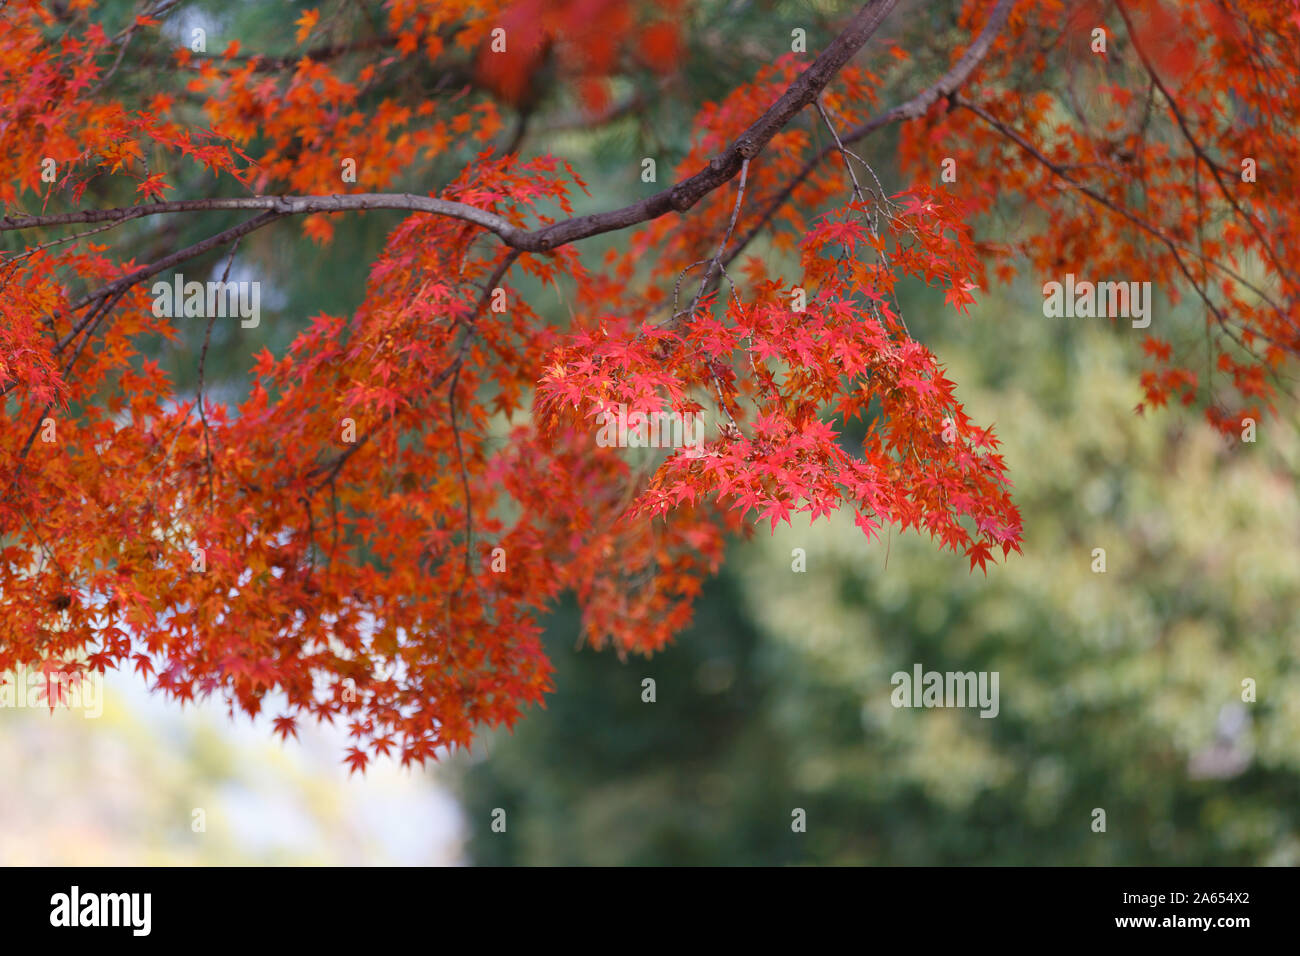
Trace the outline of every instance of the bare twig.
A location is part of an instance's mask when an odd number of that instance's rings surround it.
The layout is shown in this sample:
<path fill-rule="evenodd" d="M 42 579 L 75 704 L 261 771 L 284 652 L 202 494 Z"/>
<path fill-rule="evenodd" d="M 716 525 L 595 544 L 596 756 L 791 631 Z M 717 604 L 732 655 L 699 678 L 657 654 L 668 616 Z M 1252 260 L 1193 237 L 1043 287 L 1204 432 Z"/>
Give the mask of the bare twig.
<path fill-rule="evenodd" d="M 980 34 L 954 66 L 937 81 L 904 103 L 871 118 L 846 133 L 841 139 L 844 144 L 854 143 L 893 123 L 919 118 L 939 99 L 952 96 L 962 87 L 986 56 L 993 42 L 1005 24 L 1015 0 L 999 0 Z M 837 150 L 836 144 L 830 144 L 808 160 L 800 170 L 769 203 L 755 223 L 724 259 L 724 264 L 730 264 L 757 236 L 779 210 L 827 157 Z"/>
<path fill-rule="evenodd" d="M 209 318 L 199 358 L 197 374 L 197 402 L 199 414 L 203 429 L 206 473 L 207 477 L 209 505 L 210 509 L 214 502 L 213 479 L 213 462 L 210 444 L 209 428 L 204 407 L 203 393 L 206 357 L 210 342 L 211 333 L 216 316 L 215 312 Z M 228 279 L 233 260 L 243 237 L 235 239 L 226 263 L 221 282 L 224 285 Z"/>

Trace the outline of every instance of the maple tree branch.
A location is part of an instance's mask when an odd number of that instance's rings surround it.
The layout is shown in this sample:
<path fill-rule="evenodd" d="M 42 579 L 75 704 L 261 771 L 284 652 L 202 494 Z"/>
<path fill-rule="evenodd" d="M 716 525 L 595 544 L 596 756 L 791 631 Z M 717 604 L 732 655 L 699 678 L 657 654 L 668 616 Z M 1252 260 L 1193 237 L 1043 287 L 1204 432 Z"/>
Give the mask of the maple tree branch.
<path fill-rule="evenodd" d="M 173 431 L 172 436 L 162 457 L 146 476 L 148 478 L 159 472 L 164 464 L 168 463 L 174 449 L 176 442 L 180 436 L 194 409 L 194 402 L 186 406 L 185 413 Z M 154 500 L 165 475 L 159 474 L 157 478 L 152 484 L 148 497 Z M 155 499 L 152 505 L 154 512 L 161 511 Z"/>
<path fill-rule="evenodd" d="M 456 411 L 456 390 L 458 386 L 462 362 L 458 359 L 455 364 L 455 370 L 452 376 L 448 392 L 449 415 L 455 444 L 466 510 L 466 535 L 464 555 L 464 568 L 465 576 L 461 586 L 473 575 L 471 570 L 473 537 L 473 522 L 472 499 L 464 457 Z"/>
<path fill-rule="evenodd" d="M 1205 304 L 1213 313 L 1221 329 L 1246 351 L 1254 354 L 1232 331 L 1225 317 L 1194 277 L 1179 252 L 1200 259 L 1241 283 L 1275 308 L 1281 311 L 1268 295 L 1231 269 L 1188 248 L 1167 235 L 1163 231 L 1107 197 L 1090 186 L 1073 178 L 1059 164 L 1055 163 L 1014 130 L 999 120 L 982 107 L 956 95 L 954 102 L 974 113 L 1069 185 L 1085 196 L 1126 219 L 1164 244 L 1170 251 L 1179 269 Z M 1271 342 L 1272 338 L 1257 329 L 1255 334 Z"/>
<path fill-rule="evenodd" d="M 941 98 L 954 96 L 987 55 L 994 41 L 1006 22 L 1015 0 L 999 0 L 980 34 L 952 68 L 931 85 L 903 103 L 873 117 L 845 133 L 840 139 L 845 145 L 859 141 L 880 129 L 898 122 L 918 118 Z M 736 246 L 724 259 L 724 264 L 729 264 L 749 245 L 802 184 L 824 160 L 841 148 L 835 144 L 829 144 L 808 160 L 800 170 L 768 204 L 759 219 L 738 242 Z"/>
<path fill-rule="evenodd" d="M 850 159 L 849 151 L 842 140 L 822 102 L 818 100 L 815 104 L 818 112 L 834 141 L 836 149 L 841 155 L 847 173 L 851 182 L 852 194 L 859 203 L 865 205 L 866 201 L 856 174 Z"/>
<path fill-rule="evenodd" d="M 697 293 L 685 315 L 689 320 L 693 318 L 717 270 L 722 266 L 721 259 L 737 223 L 743 203 L 750 160 L 745 159 L 742 165 L 740 179 L 735 203 L 729 224 L 716 253 L 709 262 Z M 682 313 L 675 313 L 673 317 L 674 323 L 681 317 Z"/>
<path fill-rule="evenodd" d="M 93 337 L 97 328 L 125 294 L 125 290 L 120 290 L 100 298 L 95 306 L 88 314 L 82 325 L 83 329 L 88 324 L 89 330 L 79 343 L 71 358 L 62 369 L 62 376 L 66 380 L 86 347 Z"/>
<path fill-rule="evenodd" d="M 250 233 L 282 217 L 281 212 L 266 212 L 259 215 L 163 258 L 84 296 L 72 305 L 68 311 L 75 312 L 94 302 L 122 294 L 135 285 L 165 270 Z M 56 353 L 62 350 L 80 330 L 79 326 L 54 349 Z"/>
<path fill-rule="evenodd" d="M 209 319 L 198 363 L 197 380 L 197 404 L 203 431 L 205 462 L 208 488 L 209 508 L 210 510 L 214 501 L 213 480 L 213 461 L 210 443 L 209 428 L 205 411 L 203 394 L 206 357 L 209 348 L 211 335 L 216 317 L 215 313 Z M 233 261 L 243 237 L 235 240 L 230 252 L 221 281 L 223 285 L 228 279 Z"/>
<path fill-rule="evenodd" d="M 159 202 L 127 207 L 82 210 L 43 216 L 17 216 L 0 218 L 0 232 L 78 223 L 123 222 L 148 216 L 203 211 L 234 210 L 267 210 L 279 216 L 378 209 L 388 209 L 431 213 L 459 219 L 487 228 L 509 242 L 510 238 L 529 233 L 515 227 L 499 215 L 467 204 L 407 193 L 357 194 L 319 196 L 275 196 L 219 197 Z"/>
<path fill-rule="evenodd" d="M 91 90 L 91 95 L 103 89 L 120 68 L 129 45 L 139 27 L 143 18 L 154 19 L 168 12 L 180 0 L 163 0 L 154 7 L 134 13 L 129 24 L 115 36 L 113 42 L 119 46 L 117 55 L 111 68 L 105 73 Z"/>
<path fill-rule="evenodd" d="M 1143 50 L 1124 4 L 1118 0 L 1116 5 L 1124 22 L 1137 54 L 1152 82 L 1166 100 L 1184 138 L 1197 158 L 1205 163 L 1220 192 L 1239 217 L 1247 223 L 1258 240 L 1267 257 L 1281 274 L 1295 281 L 1296 273 L 1285 266 L 1267 240 L 1257 220 L 1242 207 L 1228 189 L 1222 178 L 1222 167 L 1211 157 L 1194 137 L 1184 114 Z"/>
<path fill-rule="evenodd" d="M 891 204 L 874 170 L 863 158 L 847 148 L 834 125 L 826 108 L 819 98 L 815 105 L 823 121 L 830 133 L 841 156 L 852 185 L 853 194 L 860 205 L 866 207 L 866 200 L 852 163 L 851 159 L 857 159 L 871 175 L 880 191 L 880 205 Z M 875 239 L 879 240 L 879 206 L 872 214 L 864 208 L 861 215 Z M 911 336 L 896 295 L 891 292 L 899 322 L 907 336 Z M 867 304 L 873 315 L 884 325 L 885 321 L 880 309 L 876 303 L 868 299 Z M 877 250 L 877 255 L 886 270 L 891 267 L 882 243 Z M 887 209 L 886 215 L 892 223 L 895 219 Z M 850 255 L 846 246 L 845 255 Z"/>
<path fill-rule="evenodd" d="M 734 231 L 743 203 L 750 159 L 746 158 L 742 164 L 735 205 L 726 231 L 713 258 L 709 262 L 697 293 L 686 313 L 675 312 L 667 326 L 672 327 L 678 324 L 682 318 L 693 319 L 697 310 L 712 280 L 716 270 L 730 282 L 730 278 L 721 262 L 721 258 Z M 725 399 L 724 390 L 713 360 L 709 359 L 707 363 L 718 397 L 720 407 L 734 427 L 739 427 Z M 732 294 L 735 295 L 734 283 L 731 282 Z M 739 297 L 736 304 L 740 307 Z"/>
<path fill-rule="evenodd" d="M 292 54 L 276 55 L 259 53 L 223 55 L 222 61 L 251 65 L 254 72 L 273 72 L 297 67 L 302 61 L 323 62 L 356 52 L 365 52 L 377 49 L 395 48 L 400 38 L 393 34 L 383 34 L 351 42 L 327 44 Z M 164 66 L 177 67 L 174 60 L 160 61 L 152 58 L 144 64 L 151 67 Z M 200 68 L 195 65 L 187 68 L 196 70 Z"/>
<path fill-rule="evenodd" d="M 373 209 L 392 209 L 433 213 L 469 222 L 493 232 L 507 245 L 519 251 L 544 252 L 582 239 L 653 220 L 671 212 L 685 212 L 714 190 L 737 176 L 744 162 L 759 154 L 771 139 L 808 104 L 812 103 L 842 66 L 865 44 L 899 0 L 869 0 L 835 39 L 786 90 L 779 99 L 703 170 L 656 194 L 622 208 L 563 220 L 531 231 L 514 226 L 500 215 L 462 203 L 411 194 L 363 194 L 320 196 L 264 196 L 183 200 L 101 210 L 85 210 L 47 216 L 0 217 L 0 232 L 66 224 L 126 220 L 145 216 L 208 210 L 266 210 L 267 217 Z M 258 217 L 256 229 L 272 220 Z M 131 276 L 118 281 L 133 285 Z"/>
<path fill-rule="evenodd" d="M 64 372 L 65 376 L 107 312 L 103 307 L 105 303 L 116 304 L 131 287 L 173 266 L 221 246 L 233 239 L 237 242 L 245 235 L 281 217 L 281 212 L 266 212 L 159 260 L 82 297 L 65 310 L 67 314 L 73 314 L 88 306 L 94 306 L 81 321 L 74 324 L 70 332 L 54 346 L 53 353 L 59 355 L 90 325 L 90 331 L 78 347 L 76 353 Z M 1 398 L 18 385 L 16 381 L 0 391 Z M 51 326 L 62 312 L 55 312 L 46 320 Z"/>
<path fill-rule="evenodd" d="M 41 251 L 71 242 L 75 242 L 88 237 L 118 227 L 123 221 L 110 221 L 95 228 L 56 239 L 34 246 L 29 246 L 21 253 L 10 255 L 3 260 L 7 266 L 29 257 Z"/>
<path fill-rule="evenodd" d="M 67 378 L 102 319 L 112 310 L 124 293 L 120 292 L 100 301 L 87 317 L 87 324 L 93 320 L 91 330 L 78 346 L 72 357 L 63 368 L 61 373 L 63 378 Z M 23 447 L 16 457 L 17 467 L 1 501 L 8 500 L 12 495 L 22 475 L 28 456 L 43 425 L 44 417 L 31 431 Z M 54 401 L 45 403 L 40 414 L 45 417 L 54 406 Z"/>
<path fill-rule="evenodd" d="M 450 365 L 436 376 L 429 384 L 429 391 L 436 389 L 454 375 L 458 375 L 461 364 L 476 331 L 476 321 L 486 308 L 495 289 L 521 254 L 517 251 L 512 251 L 500 263 L 486 282 L 469 321 L 469 326 Z M 382 425 L 386 424 L 397 415 L 396 411 L 385 414 L 377 426 L 364 434 L 346 450 L 338 455 L 332 462 L 317 465 L 306 474 L 309 479 L 322 475 L 326 476 L 313 488 L 313 492 L 333 482 L 346 462 L 362 448 Z"/>
<path fill-rule="evenodd" d="M 547 251 L 578 240 L 655 219 L 671 211 L 685 212 L 711 191 L 731 180 L 807 104 L 814 102 L 835 74 L 866 42 L 899 0 L 868 0 L 842 32 L 787 89 L 781 97 L 722 153 L 696 174 L 655 195 L 616 210 L 572 218 L 531 231 L 518 228 L 500 215 L 462 203 L 411 194 L 355 194 L 351 195 L 222 197 L 154 203 L 130 207 L 84 210 L 44 216 L 0 217 L 0 232 L 79 223 L 124 222 L 147 216 L 217 210 L 264 210 L 262 214 L 148 265 L 83 297 L 70 308 L 72 313 L 90 304 L 118 297 L 131 287 L 171 267 L 252 232 L 284 216 L 369 209 L 387 209 L 427 212 L 467 221 L 491 231 L 515 251 Z M 55 347 L 56 354 L 73 341 L 89 322 L 89 316 Z"/>

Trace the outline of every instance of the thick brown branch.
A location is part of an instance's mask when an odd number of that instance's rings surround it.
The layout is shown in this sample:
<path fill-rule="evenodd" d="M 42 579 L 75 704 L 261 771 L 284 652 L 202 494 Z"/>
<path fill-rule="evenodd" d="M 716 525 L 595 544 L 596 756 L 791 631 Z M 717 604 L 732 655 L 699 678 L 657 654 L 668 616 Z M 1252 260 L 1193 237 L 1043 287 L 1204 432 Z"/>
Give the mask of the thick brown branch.
<path fill-rule="evenodd" d="M 497 214 L 462 203 L 409 194 L 370 194 L 319 196 L 273 196 L 186 200 L 104 210 L 88 210 L 50 216 L 0 217 L 0 232 L 47 226 L 132 219 L 152 215 L 222 209 L 266 210 L 274 216 L 371 209 L 395 209 L 433 213 L 459 219 L 487 228 L 516 251 L 544 252 L 588 237 L 633 226 L 673 212 L 684 212 L 738 174 L 745 160 L 753 158 L 801 110 L 813 101 L 842 66 L 860 49 L 899 0 L 869 0 L 855 16 L 848 26 L 787 89 L 783 95 L 723 152 L 698 173 L 654 195 L 620 209 L 569 219 L 531 231 L 517 228 Z"/>

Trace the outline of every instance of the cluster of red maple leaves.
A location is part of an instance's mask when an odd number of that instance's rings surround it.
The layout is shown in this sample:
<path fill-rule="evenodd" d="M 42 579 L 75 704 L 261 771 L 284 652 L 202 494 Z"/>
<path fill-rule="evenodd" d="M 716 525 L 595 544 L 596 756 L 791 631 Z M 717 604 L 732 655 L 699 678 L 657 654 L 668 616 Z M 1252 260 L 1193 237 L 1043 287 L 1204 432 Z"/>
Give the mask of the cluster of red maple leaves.
<path fill-rule="evenodd" d="M 1171 302 L 1189 294 L 1204 305 L 1205 326 L 1180 332 L 1158 321 L 1142 345 L 1155 364 L 1142 381 L 1148 406 L 1179 396 L 1225 430 L 1274 399 L 1279 369 L 1297 352 L 1294 201 L 1299 21 L 1295 2 L 966 3 L 948 74 L 917 77 L 908 53 L 892 44 L 844 67 L 895 4 L 868 2 L 828 51 L 777 55 L 719 103 L 702 103 L 673 183 L 706 183 L 601 220 L 576 221 L 569 200 L 586 186 L 564 159 L 500 149 L 508 111 L 527 112 L 535 71 L 555 67 L 595 121 L 609 109 L 609 77 L 630 70 L 668 76 L 686 54 L 687 3 L 387 1 L 381 33 L 346 43 L 326 34 L 332 14 L 311 11 L 296 22 L 301 57 L 171 48 L 158 27 L 169 4 L 149 4 L 114 33 L 90 0 L 59 6 L 14 0 L 0 7 L 0 232 L 21 238 L 0 261 L 0 669 L 38 667 L 61 673 L 131 667 L 178 701 L 216 692 L 250 715 L 275 702 L 277 731 L 290 736 L 302 715 L 349 723 L 354 769 L 386 753 L 417 763 L 470 740 L 477 724 L 511 724 L 550 688 L 539 623 L 554 599 L 575 593 L 591 643 L 650 653 L 679 633 L 730 532 L 848 509 L 868 537 L 887 527 L 924 532 L 977 567 L 1020 548 L 1022 529 L 994 433 L 967 417 L 939 360 L 911 335 L 894 292 L 907 276 L 942 289 L 948 306 L 963 313 L 990 275 L 1143 272 Z M 260 353 L 241 403 L 180 391 L 140 350 L 149 338 L 178 339 L 177 320 L 151 314 L 147 281 L 199 256 L 234 256 L 246 235 L 297 228 L 323 244 L 360 209 L 327 199 L 383 195 L 403 174 L 458 155 L 459 175 L 429 191 L 436 209 L 389 196 L 378 204 L 411 210 L 372 265 L 365 301 L 352 315 L 318 314 L 283 354 Z M 595 417 L 610 405 L 705 414 L 712 426 L 702 454 L 641 457 L 597 445 Z M 247 206 L 250 218 L 192 247 L 140 254 L 110 231 L 128 221 L 204 214 L 203 198 L 309 197 Z M 470 65 L 453 97 L 415 101 L 373 94 L 402 74 L 460 58 Z M 850 146 L 897 122 L 908 190 L 890 190 Z M 560 328 L 514 290 L 523 275 L 557 292 L 572 318 Z M 1021 231 L 988 241 L 974 225 L 1007 201 L 1022 208 Z M 576 239 L 627 225 L 624 246 L 593 262 Z M 176 168 L 210 171 L 211 197 L 173 196 Z M 129 180 L 137 204 L 95 211 L 87 200 Z M 116 80 L 132 69 L 152 71 L 148 95 L 119 93 Z M 1085 42 L 1101 23 L 1112 44 L 1100 57 Z M 340 181 L 341 158 L 362 156 L 354 183 Z M 878 101 L 896 88 L 920 92 L 893 107 Z M 1249 185 L 1238 174 L 1249 156 L 1261 172 Z M 942 160 L 955 160 L 956 182 L 939 181 Z"/>

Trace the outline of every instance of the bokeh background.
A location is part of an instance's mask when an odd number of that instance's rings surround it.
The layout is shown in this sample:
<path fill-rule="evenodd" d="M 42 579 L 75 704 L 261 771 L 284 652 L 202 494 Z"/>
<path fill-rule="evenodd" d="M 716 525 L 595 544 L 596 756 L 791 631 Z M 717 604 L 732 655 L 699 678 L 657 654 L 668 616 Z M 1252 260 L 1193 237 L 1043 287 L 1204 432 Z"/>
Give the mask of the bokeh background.
<path fill-rule="evenodd" d="M 575 608 L 564 603 L 548 618 L 547 645 L 557 668 L 555 692 L 511 733 L 487 733 L 471 751 L 414 772 L 380 760 L 363 776 L 347 775 L 339 729 L 306 727 L 283 743 L 265 722 L 230 721 L 220 700 L 181 709 L 152 697 L 135 677 L 109 674 L 103 717 L 0 708 L 0 864 L 1253 864 L 1300 865 L 1300 448 L 1293 409 L 1259 423 L 1255 443 L 1223 442 L 1188 411 L 1136 412 L 1141 331 L 1100 319 L 1045 319 L 1038 275 L 986 291 L 968 317 L 957 316 L 935 291 L 909 286 L 901 300 L 912 331 L 946 363 L 973 420 L 997 425 L 1025 521 L 1025 553 L 982 574 L 915 535 L 868 542 L 845 515 L 734 541 L 724 573 L 706 587 L 692 628 L 651 660 L 581 648 Z M 237 269 L 264 282 L 262 327 L 217 324 L 206 368 L 220 398 L 240 395 L 250 355 L 264 346 L 280 350 L 316 311 L 344 314 L 361 300 L 368 263 L 398 216 L 378 213 L 341 221 L 328 248 L 267 229 L 240 247 Z M 551 150 L 568 157 L 591 186 L 578 213 L 639 199 L 641 157 L 652 155 L 666 171 L 687 151 L 690 111 L 672 91 L 600 130 L 539 121 L 522 144 L 525 155 Z M 829 35 L 832 3 L 700 3 L 683 87 L 697 103 L 750 76 L 757 58 L 782 52 L 794 25 L 808 28 L 810 50 Z M 926 670 L 999 672 L 1001 711 L 893 709 L 890 675 L 920 662 Z M 198 4 L 184 13 L 219 36 L 260 37 L 266 26 L 256 3 Z M 155 353 L 183 387 L 192 387 L 203 322 Z M 866 143 L 864 153 L 893 192 L 905 187 L 888 132 Z M 909 6 L 939 50 L 953 43 L 951 4 Z M 138 232 L 140 243 L 184 244 L 225 225 L 218 213 L 196 225 L 170 220 L 167 234 Z M 1174 306 L 1158 289 L 1152 333 L 1203 321 L 1191 305 Z M 572 117 L 579 106 L 560 88 L 540 92 L 543 116 Z M 404 188 L 427 191 L 465 158 L 447 156 L 444 168 L 419 171 Z M 563 322 L 566 306 L 537 292 L 534 307 Z M 1011 215 L 984 225 L 996 237 L 1014 233 Z M 619 237 L 589 240 L 590 262 Z M 656 680 L 656 702 L 642 702 L 643 679 Z M 807 832 L 792 832 L 794 809 L 806 810 Z M 506 833 L 491 830 L 494 809 L 506 810 Z M 792 549 L 805 550 L 806 572 L 792 570 Z M 1094 572 L 1094 548 L 1106 549 L 1106 573 Z M 1106 810 L 1106 832 L 1094 832 L 1094 809 Z M 1255 681 L 1256 701 L 1242 702 L 1245 679 Z M 194 832 L 193 810 L 204 810 L 205 830 Z M 760 242 L 752 253 L 780 259 Z"/>

